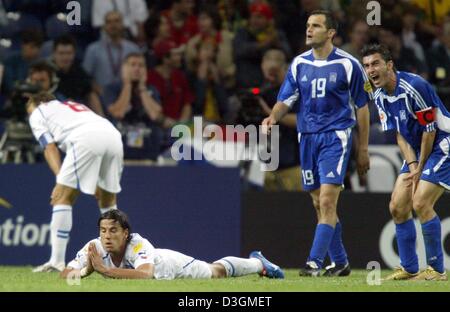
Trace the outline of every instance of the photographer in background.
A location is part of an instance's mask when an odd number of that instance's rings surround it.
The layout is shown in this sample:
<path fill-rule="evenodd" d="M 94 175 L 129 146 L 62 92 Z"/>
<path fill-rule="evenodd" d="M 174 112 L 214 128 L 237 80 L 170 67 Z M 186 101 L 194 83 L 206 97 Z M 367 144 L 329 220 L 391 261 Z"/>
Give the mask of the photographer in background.
<path fill-rule="evenodd" d="M 43 36 L 41 32 L 36 30 L 26 30 L 21 33 L 21 50 L 13 54 L 4 60 L 4 73 L 2 87 L 2 93 L 8 97 L 13 92 L 14 86 L 17 81 L 25 80 L 28 74 L 29 66 L 38 59 L 43 40 Z"/>
<path fill-rule="evenodd" d="M 27 121 L 26 104 L 29 98 L 33 95 L 43 91 L 53 95 L 59 99 L 65 99 L 59 93 L 55 92 L 58 86 L 58 79 L 52 66 L 45 61 L 39 61 L 30 66 L 27 79 L 24 81 L 17 81 L 14 86 L 11 96 L 5 104 L 5 109 L 0 112 L 0 117 L 5 119 L 5 132 L 0 140 L 0 146 L 1 162 L 7 162 L 12 158 L 16 164 L 24 161 L 32 163 L 41 158 L 41 152 L 34 139 Z"/>
<path fill-rule="evenodd" d="M 251 124 L 259 125 L 264 118 L 270 115 L 271 109 L 271 105 L 276 102 L 278 91 L 284 79 L 287 68 L 286 56 L 282 49 L 271 49 L 266 51 L 262 59 L 261 68 L 264 77 L 264 81 L 260 88 L 255 88 L 239 97 L 241 107 L 239 114 L 238 122 L 246 125 Z M 300 180 L 301 181 L 299 166 L 299 151 L 296 127 L 296 114 L 294 108 L 291 113 L 287 114 L 280 122 L 279 127 L 279 166 L 278 170 L 271 172 L 266 172 L 265 181 L 265 188 L 268 190 L 284 190 L 297 191 L 301 190 Z"/>

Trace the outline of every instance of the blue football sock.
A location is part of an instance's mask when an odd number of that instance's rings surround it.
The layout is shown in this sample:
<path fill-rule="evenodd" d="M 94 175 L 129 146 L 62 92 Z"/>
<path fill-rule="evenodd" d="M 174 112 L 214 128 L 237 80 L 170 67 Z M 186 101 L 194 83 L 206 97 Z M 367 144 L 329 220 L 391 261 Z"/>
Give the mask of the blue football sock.
<path fill-rule="evenodd" d="M 422 231 L 425 245 L 426 255 L 427 264 L 440 273 L 444 273 L 443 254 L 441 239 L 441 225 L 440 220 L 437 215 L 436 217 L 429 221 L 422 224 Z"/>
<path fill-rule="evenodd" d="M 315 235 L 313 243 L 308 260 L 309 261 L 314 261 L 320 269 L 322 267 L 323 263 L 332 239 L 334 233 L 334 229 L 331 225 L 325 224 L 318 224 L 316 228 Z"/>
<path fill-rule="evenodd" d="M 342 237 L 342 226 L 339 220 L 336 224 L 333 235 L 328 251 L 329 257 L 330 255 L 331 262 L 333 262 L 337 265 L 344 265 L 348 263 L 347 254 L 343 244 Z"/>
<path fill-rule="evenodd" d="M 418 258 L 416 251 L 416 231 L 413 219 L 410 219 L 405 222 L 400 224 L 396 224 L 396 236 L 401 265 L 407 272 L 412 274 L 417 273 L 419 269 Z"/>

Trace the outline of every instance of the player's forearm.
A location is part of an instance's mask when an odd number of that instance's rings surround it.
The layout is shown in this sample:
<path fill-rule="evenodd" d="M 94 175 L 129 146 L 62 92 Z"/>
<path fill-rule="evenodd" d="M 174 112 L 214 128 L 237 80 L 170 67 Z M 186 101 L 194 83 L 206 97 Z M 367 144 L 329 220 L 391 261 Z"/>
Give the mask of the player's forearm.
<path fill-rule="evenodd" d="M 96 271 L 106 277 L 120 279 L 149 279 L 153 278 L 153 274 L 151 272 L 147 271 L 142 271 L 133 269 L 113 268 L 104 268 L 104 269 L 100 271 Z"/>
<path fill-rule="evenodd" d="M 361 108 L 357 110 L 357 122 L 358 126 L 359 142 L 359 147 L 358 145 L 359 150 L 366 150 L 368 149 L 369 137 L 370 115 L 368 107 L 368 105 L 366 105 Z"/>
<path fill-rule="evenodd" d="M 55 175 L 55 177 L 59 173 L 61 166 L 61 160 L 60 153 L 58 149 L 54 143 L 49 143 L 46 147 L 44 151 L 44 155 L 47 162 L 50 168 Z"/>
<path fill-rule="evenodd" d="M 296 114 L 292 113 L 288 113 L 280 120 L 280 124 L 284 125 L 291 128 L 296 128 L 297 122 L 297 118 Z"/>
<path fill-rule="evenodd" d="M 277 102 L 274 106 L 272 110 L 271 115 L 273 117 L 277 123 L 289 112 L 290 108 L 289 106 L 281 102 Z"/>
<path fill-rule="evenodd" d="M 400 133 L 397 132 L 397 142 L 404 159 L 405 159 L 406 163 L 408 164 L 417 160 L 416 157 L 415 151 L 414 150 L 407 142 Z"/>
<path fill-rule="evenodd" d="M 424 166 L 433 148 L 436 132 L 437 131 L 432 131 L 434 132 L 424 132 L 422 137 L 421 144 L 421 148 L 419 160 L 419 164 L 418 165 L 420 169 L 424 168 Z"/>

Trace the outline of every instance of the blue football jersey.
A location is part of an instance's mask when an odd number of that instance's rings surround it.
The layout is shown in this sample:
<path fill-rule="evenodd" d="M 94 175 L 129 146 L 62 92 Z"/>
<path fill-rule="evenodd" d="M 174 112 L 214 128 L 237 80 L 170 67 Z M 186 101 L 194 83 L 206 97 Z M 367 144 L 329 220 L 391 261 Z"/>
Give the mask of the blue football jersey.
<path fill-rule="evenodd" d="M 371 98 L 371 88 L 367 77 L 359 61 L 343 50 L 334 48 L 326 60 L 316 60 L 310 50 L 296 57 L 290 65 L 283 84 L 280 89 L 277 100 L 291 107 L 298 101 L 297 118 L 297 128 L 299 133 L 318 133 L 336 130 L 343 130 L 354 126 L 356 122 L 354 106 L 363 107 Z"/>
<path fill-rule="evenodd" d="M 397 74 L 397 84 L 393 95 L 388 95 L 384 89 L 377 89 L 374 94 L 375 102 L 378 109 L 381 124 L 384 131 L 393 129 L 400 133 L 416 152 L 417 155 L 420 150 L 423 132 L 430 132 L 437 130 L 435 145 L 450 134 L 450 114 L 430 84 L 420 76 L 411 73 L 398 71 Z M 435 121 L 423 122 L 419 122 L 420 113 L 429 111 L 434 110 Z"/>

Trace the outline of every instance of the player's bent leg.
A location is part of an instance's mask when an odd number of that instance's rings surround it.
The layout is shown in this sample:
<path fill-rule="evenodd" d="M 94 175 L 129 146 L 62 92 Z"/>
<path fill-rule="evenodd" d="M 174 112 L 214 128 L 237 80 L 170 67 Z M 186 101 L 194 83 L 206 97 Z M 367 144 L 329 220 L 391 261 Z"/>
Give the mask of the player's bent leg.
<path fill-rule="evenodd" d="M 441 236 L 441 223 L 439 218 L 434 211 L 434 206 L 437 201 L 444 192 L 444 188 L 436 184 L 424 180 L 420 180 L 413 198 L 413 207 L 419 218 L 420 219 L 425 246 L 426 256 L 426 260 L 429 268 L 419 274 L 414 280 L 447 280 L 447 276 L 445 270 L 443 260 L 443 254 Z"/>
<path fill-rule="evenodd" d="M 33 269 L 33 272 L 45 272 L 62 271 L 65 267 L 65 258 L 66 250 L 72 226 L 72 206 L 75 202 L 76 199 L 79 194 L 79 191 L 70 187 L 61 184 L 57 184 L 54 189 L 52 195 L 52 203 L 53 207 L 52 216 L 50 224 L 51 244 L 51 255 L 50 260 L 46 263 Z"/>
<path fill-rule="evenodd" d="M 398 224 L 405 222 L 412 218 L 412 188 L 405 179 L 408 174 L 404 173 L 399 175 L 395 183 L 391 198 L 389 205 L 389 209 L 392 217 L 395 223 Z"/>
<path fill-rule="evenodd" d="M 407 172 L 399 175 L 396 181 L 389 205 L 390 212 L 395 224 L 396 230 L 396 237 L 400 260 L 400 267 L 396 267 L 393 272 L 384 278 L 384 280 L 403 280 L 410 279 L 417 275 L 419 268 L 418 259 L 416 251 L 416 231 L 414 221 L 412 217 L 412 200 L 411 196 L 412 192 L 412 187 L 408 185 L 405 179 Z"/>
<path fill-rule="evenodd" d="M 110 210 L 117 209 L 117 195 L 114 193 L 109 192 L 97 186 L 95 196 L 97 200 L 100 211 L 101 215 L 102 214 Z"/>

